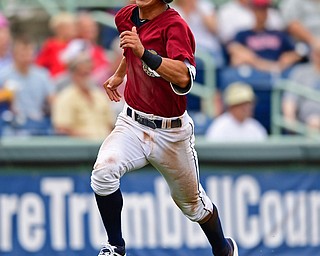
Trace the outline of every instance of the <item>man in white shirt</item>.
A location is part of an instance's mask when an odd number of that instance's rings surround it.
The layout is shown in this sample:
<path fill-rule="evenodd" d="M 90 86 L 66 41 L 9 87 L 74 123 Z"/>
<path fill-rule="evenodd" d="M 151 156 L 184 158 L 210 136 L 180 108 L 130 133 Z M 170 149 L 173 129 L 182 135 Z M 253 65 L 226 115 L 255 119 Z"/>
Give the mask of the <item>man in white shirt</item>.
<path fill-rule="evenodd" d="M 256 142 L 265 140 L 267 137 L 267 131 L 259 122 L 252 117 L 254 107 L 255 95 L 250 85 L 238 82 L 228 85 L 225 94 L 224 101 L 227 107 L 227 111 L 213 120 L 212 124 L 209 127 L 206 134 L 206 138 L 213 141 L 228 142 L 248 142 L 252 141 Z"/>

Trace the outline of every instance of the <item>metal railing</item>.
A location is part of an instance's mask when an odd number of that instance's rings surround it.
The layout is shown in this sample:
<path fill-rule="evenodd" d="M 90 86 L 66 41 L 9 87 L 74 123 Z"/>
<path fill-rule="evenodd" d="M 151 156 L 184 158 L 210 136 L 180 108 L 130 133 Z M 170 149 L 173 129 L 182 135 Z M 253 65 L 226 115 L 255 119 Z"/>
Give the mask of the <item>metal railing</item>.
<path fill-rule="evenodd" d="M 202 61 L 204 69 L 203 72 L 204 78 L 204 82 L 205 83 L 201 84 L 195 81 L 193 87 L 190 93 L 201 98 L 202 108 L 202 112 L 203 112 L 210 117 L 214 117 L 215 113 L 213 98 L 216 92 L 217 87 L 216 86 L 216 66 L 213 57 L 205 51 L 197 50 L 195 56 Z"/>
<path fill-rule="evenodd" d="M 288 123 L 285 119 L 282 112 L 282 96 L 284 92 L 290 92 L 302 97 L 318 102 L 320 105 L 320 92 L 316 90 L 310 88 L 306 88 L 299 84 L 293 82 L 292 80 L 279 80 L 276 84 L 272 89 L 271 104 L 271 131 L 272 135 L 280 135 L 283 129 L 302 135 L 309 137 L 315 137 L 319 138 L 320 132 L 318 131 L 312 131 L 308 128 L 306 124 L 298 120 L 293 124 Z"/>

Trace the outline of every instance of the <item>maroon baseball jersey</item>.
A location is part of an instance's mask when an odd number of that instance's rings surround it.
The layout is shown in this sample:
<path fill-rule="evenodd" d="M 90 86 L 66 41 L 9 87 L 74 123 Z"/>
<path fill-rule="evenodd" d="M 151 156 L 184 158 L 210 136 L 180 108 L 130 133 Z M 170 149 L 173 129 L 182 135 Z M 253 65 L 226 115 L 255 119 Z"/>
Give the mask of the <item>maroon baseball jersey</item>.
<path fill-rule="evenodd" d="M 162 78 L 155 72 L 146 66 L 141 59 L 135 56 L 130 48 L 128 48 L 123 51 L 127 64 L 127 81 L 124 96 L 127 103 L 133 108 L 146 113 L 166 117 L 173 117 L 182 115 L 186 109 L 186 96 L 176 94 L 171 87 L 170 83 Z M 140 39 L 145 48 L 163 57 L 183 61 L 188 60 L 191 65 L 195 66 L 195 59 L 194 55 L 195 49 L 195 42 L 194 37 L 190 29 L 186 23 L 174 9 L 169 8 L 158 16 L 137 28 Z M 134 24 L 131 18 L 134 8 L 139 8 L 135 5 L 128 5 L 120 10 L 116 15 L 115 20 L 119 33 L 127 30 L 131 31 Z"/>

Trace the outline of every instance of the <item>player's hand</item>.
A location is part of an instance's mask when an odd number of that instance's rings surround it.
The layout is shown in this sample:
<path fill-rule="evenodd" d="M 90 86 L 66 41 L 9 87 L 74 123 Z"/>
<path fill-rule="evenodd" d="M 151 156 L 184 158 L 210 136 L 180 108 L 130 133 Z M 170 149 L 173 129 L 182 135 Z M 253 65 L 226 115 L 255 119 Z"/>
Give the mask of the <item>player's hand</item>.
<path fill-rule="evenodd" d="M 135 26 L 133 26 L 131 31 L 125 31 L 120 34 L 120 46 L 122 49 L 127 48 L 131 48 L 133 52 L 137 57 L 141 58 L 144 52 L 144 46 L 143 46 L 137 33 L 137 30 Z"/>
<path fill-rule="evenodd" d="M 107 80 L 103 85 L 104 88 L 108 96 L 111 101 L 119 102 L 121 99 L 121 95 L 118 91 L 117 89 L 119 85 L 123 82 L 123 78 L 122 77 L 113 75 L 108 79 Z"/>

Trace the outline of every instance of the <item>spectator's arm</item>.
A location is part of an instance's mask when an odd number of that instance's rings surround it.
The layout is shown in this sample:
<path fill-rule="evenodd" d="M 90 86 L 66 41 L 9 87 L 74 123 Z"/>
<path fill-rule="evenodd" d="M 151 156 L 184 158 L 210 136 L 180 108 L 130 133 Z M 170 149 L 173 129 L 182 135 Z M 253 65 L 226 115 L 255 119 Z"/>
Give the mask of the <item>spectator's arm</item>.
<path fill-rule="evenodd" d="M 292 53 L 284 53 L 278 61 L 273 61 L 257 57 L 255 61 L 252 66 L 257 69 L 262 71 L 271 72 L 281 72 L 287 68 L 288 68 L 298 61 L 300 58 L 296 53 L 292 52 Z"/>
<path fill-rule="evenodd" d="M 230 55 L 230 61 L 231 65 L 235 66 L 246 65 L 244 64 L 249 65 L 254 68 L 263 71 L 268 71 L 266 72 L 275 71 L 279 71 L 279 68 L 277 63 L 273 61 L 266 60 L 259 57 L 252 51 L 248 48 L 238 43 L 234 42 L 228 45 L 228 52 Z"/>
<path fill-rule="evenodd" d="M 51 79 L 50 75 L 48 71 L 45 71 L 43 79 L 43 89 L 44 87 L 46 97 L 45 108 L 44 110 L 48 113 L 45 114 L 51 114 L 52 110 L 53 103 L 56 96 L 56 89 L 52 79 Z"/>
<path fill-rule="evenodd" d="M 242 65 L 243 64 L 254 65 L 255 62 L 257 58 L 256 54 L 248 48 L 241 44 L 236 42 L 231 42 L 227 47 L 228 54 L 230 55 L 230 59 L 231 65 L 236 66 Z"/>
<path fill-rule="evenodd" d="M 216 15 L 214 11 L 211 11 L 207 13 L 203 13 L 202 17 L 203 21 L 203 22 L 208 30 L 213 34 L 216 34 L 217 32 L 217 20 Z"/>
<path fill-rule="evenodd" d="M 272 61 L 261 58 L 248 48 L 238 43 L 232 42 L 228 47 L 228 51 L 230 55 L 230 61 L 233 66 L 237 66 L 245 64 L 249 65 L 259 70 L 269 72 L 279 72 L 289 67 L 301 59 L 299 55 L 293 51 L 287 52 L 281 55 L 279 61 Z"/>
<path fill-rule="evenodd" d="M 288 52 L 286 52 L 281 55 L 278 61 L 272 61 L 264 59 L 257 57 L 254 62 L 252 66 L 262 71 L 271 72 L 281 72 L 287 68 L 288 68 L 300 60 L 301 58 L 296 52 L 292 51 Z"/>
<path fill-rule="evenodd" d="M 304 19 L 306 14 L 302 11 L 300 10 L 303 10 L 304 1 L 298 0 L 282 0 L 284 1 L 280 1 L 279 6 L 282 16 L 286 24 L 287 30 L 291 36 L 310 45 L 313 45 L 314 40 L 315 42 L 315 37 L 307 27 L 305 27 L 301 21 L 302 20 Z"/>
<path fill-rule="evenodd" d="M 55 95 L 48 95 L 46 99 L 46 103 L 47 103 L 49 109 L 48 109 L 51 114 L 51 108 L 52 110 L 53 103 L 55 99 Z"/>
<path fill-rule="evenodd" d="M 295 51 L 291 51 L 289 52 L 284 52 L 280 57 L 278 63 L 279 61 L 279 66 L 281 70 L 283 70 L 291 66 L 301 60 L 301 56 L 299 56 Z"/>
<path fill-rule="evenodd" d="M 299 40 L 303 41 L 310 45 L 313 45 L 316 40 L 315 36 L 304 26 L 302 25 L 300 21 L 296 20 L 294 20 L 289 23 L 287 28 L 289 33 L 294 37 L 298 39 Z"/>
<path fill-rule="evenodd" d="M 283 101 L 282 105 L 282 109 L 285 120 L 289 125 L 294 125 L 295 121 L 296 123 L 296 118 L 297 106 L 295 101 L 290 99 L 291 98 L 285 98 Z"/>

